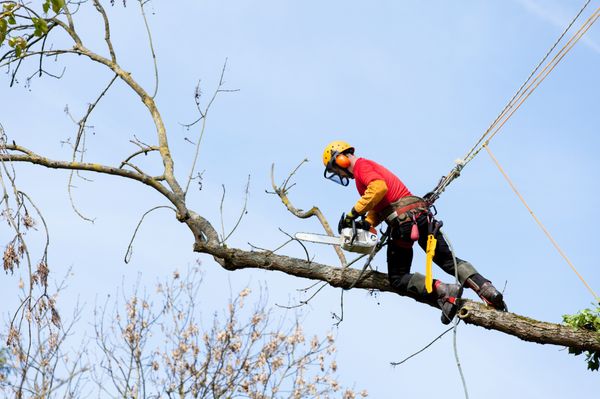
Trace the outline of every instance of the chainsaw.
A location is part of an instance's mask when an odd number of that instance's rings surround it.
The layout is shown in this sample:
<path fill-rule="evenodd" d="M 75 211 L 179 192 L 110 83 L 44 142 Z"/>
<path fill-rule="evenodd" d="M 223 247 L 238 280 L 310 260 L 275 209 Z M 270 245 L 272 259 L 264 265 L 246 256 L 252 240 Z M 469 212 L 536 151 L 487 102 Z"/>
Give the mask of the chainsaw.
<path fill-rule="evenodd" d="M 356 222 L 353 221 L 352 226 L 343 228 L 340 231 L 340 236 L 331 236 L 322 234 L 304 233 L 296 233 L 295 238 L 299 240 L 323 244 L 336 245 L 347 251 L 364 254 L 370 254 L 378 243 L 377 233 L 357 227 Z"/>

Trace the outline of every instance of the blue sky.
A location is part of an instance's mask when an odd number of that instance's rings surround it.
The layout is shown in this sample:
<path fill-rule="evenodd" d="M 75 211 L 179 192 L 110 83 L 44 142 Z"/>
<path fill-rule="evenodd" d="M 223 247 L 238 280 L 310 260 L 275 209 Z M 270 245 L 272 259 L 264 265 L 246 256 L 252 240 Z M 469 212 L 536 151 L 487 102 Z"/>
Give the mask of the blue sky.
<path fill-rule="evenodd" d="M 290 198 L 299 209 L 318 205 L 332 223 L 357 200 L 355 189 L 338 187 L 322 178 L 321 150 L 331 140 L 342 139 L 354 144 L 359 155 L 378 161 L 397 173 L 416 195 L 429 191 L 486 129 L 584 2 L 519 0 L 478 2 L 354 1 L 253 2 L 231 1 L 153 1 L 150 19 L 159 63 L 160 85 L 157 101 L 167 126 L 179 177 L 187 176 L 194 149 L 183 139 L 197 137 L 198 129 L 186 130 L 178 124 L 195 119 L 193 94 L 199 78 L 206 98 L 216 85 L 224 59 L 228 59 L 226 86 L 240 91 L 219 96 L 210 113 L 198 167 L 203 173 L 203 189 L 192 194 L 188 205 L 218 226 L 222 183 L 227 187 L 225 226 L 232 226 L 242 206 L 247 175 L 251 175 L 248 214 L 229 245 L 273 247 L 286 240 L 277 227 L 290 231 L 320 231 L 317 221 L 295 219 L 268 190 L 271 163 L 275 163 L 279 181 L 305 157 L 311 161 L 299 171 Z M 97 219 L 93 226 L 77 218 L 68 202 L 66 173 L 18 165 L 20 188 L 31 193 L 45 213 L 53 237 L 50 258 L 53 275 L 58 278 L 71 268 L 73 275 L 61 306 L 68 308 L 77 298 L 91 308 L 95 300 L 113 292 L 123 279 L 132 285 L 139 273 L 147 284 L 201 259 L 206 278 L 201 294 L 206 316 L 223 307 L 230 292 L 246 286 L 268 286 L 270 304 L 297 303 L 298 290 L 311 282 L 262 271 L 225 272 L 208 258 L 192 253 L 192 236 L 165 210 L 151 215 L 137 238 L 133 260 L 126 266 L 122 260 L 129 238 L 142 212 L 165 201 L 147 188 L 109 176 L 92 176 L 94 183 L 79 182 L 74 196 L 83 213 Z M 600 292 L 594 223 L 600 216 L 596 206 L 599 138 L 600 28 L 595 25 L 493 140 L 491 147 L 522 193 L 593 288 Z M 484 153 L 479 154 L 436 204 L 447 233 L 459 256 L 469 260 L 486 276 L 503 288 L 510 311 L 551 322 L 590 305 L 592 297 L 551 246 Z M 443 330 L 437 311 L 387 293 L 374 299 L 361 290 L 345 293 L 345 320 L 337 330 L 339 371 L 345 384 L 367 389 L 375 399 L 441 392 L 450 398 L 463 396 L 449 335 L 412 361 L 394 369 L 389 364 L 415 352 Z M 457 343 L 471 397 L 502 398 L 509 397 L 558 398 L 587 396 L 599 388 L 598 374 L 587 372 L 583 359 L 570 356 L 562 348 L 526 343 L 500 333 L 460 324 Z M 112 76 L 78 57 L 47 65 L 56 72 L 67 66 L 65 77 L 59 81 L 47 78 L 9 89 L 6 76 L 0 92 L 0 121 L 12 140 L 55 158 L 69 158 L 69 148 L 59 142 L 75 134 L 75 127 L 63 111 L 65 104 L 78 117 Z M 136 149 L 129 141 L 134 134 L 149 143 L 154 141 L 152 124 L 141 105 L 123 84 L 117 84 L 93 116 L 87 160 L 115 165 Z M 113 35 L 120 62 L 143 85 L 152 88 L 153 69 L 138 8 L 131 2 L 127 8 L 112 7 Z M 307 332 L 322 334 L 332 328 L 331 312 L 338 312 L 340 291 L 329 287 L 300 312 Z M 105 52 L 97 14 L 83 10 L 79 16 L 84 39 L 95 50 Z M 316 245 L 310 248 L 321 262 L 335 264 L 334 250 Z M 2 292 L 14 293 L 19 276 L 5 276 L 0 282 Z M 161 162 L 150 155 L 144 165 L 157 172 Z M 423 270 L 424 256 L 416 255 L 412 270 Z M 381 271 L 386 269 L 383 252 L 374 263 Z M 290 247 L 284 254 L 302 256 L 301 249 Z M 593 0 L 584 15 L 589 15 L 600 3 Z M 5 314 L 13 307 L 9 298 L 1 309 Z M 433 275 L 445 278 L 439 268 Z"/>

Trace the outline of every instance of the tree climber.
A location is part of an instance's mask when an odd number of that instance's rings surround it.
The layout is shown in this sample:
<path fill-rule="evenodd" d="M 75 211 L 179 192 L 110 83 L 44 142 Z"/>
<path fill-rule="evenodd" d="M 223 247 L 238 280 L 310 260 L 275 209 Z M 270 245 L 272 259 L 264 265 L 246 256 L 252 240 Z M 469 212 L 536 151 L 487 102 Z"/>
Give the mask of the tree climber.
<path fill-rule="evenodd" d="M 373 161 L 356 157 L 352 146 L 343 141 L 334 141 L 327 145 L 323 154 L 323 162 L 325 166 L 324 177 L 344 186 L 349 185 L 349 179 L 355 179 L 357 189 L 361 197 L 350 211 L 340 220 L 339 229 L 351 226 L 358 217 L 366 215 L 363 228 L 370 229 L 385 220 L 389 226 L 390 233 L 387 251 L 388 276 L 390 284 L 401 294 L 426 301 L 442 310 L 442 323 L 449 324 L 455 315 L 457 308 L 455 301 L 461 289 L 461 285 L 444 283 L 439 280 L 433 280 L 432 290 L 429 294 L 425 287 L 425 276 L 419 273 L 410 273 L 413 254 L 413 245 L 416 240 L 425 251 L 428 235 L 433 231 L 438 243 L 432 261 L 450 275 L 455 276 L 455 265 L 452 253 L 442 234 L 438 234 L 435 227 L 439 228 L 442 223 L 435 220 L 430 210 L 430 204 L 422 198 L 413 196 L 401 180 L 387 169 Z M 502 294 L 468 262 L 456 257 L 458 279 L 461 284 L 474 290 L 485 303 L 499 310 L 507 310 Z"/>

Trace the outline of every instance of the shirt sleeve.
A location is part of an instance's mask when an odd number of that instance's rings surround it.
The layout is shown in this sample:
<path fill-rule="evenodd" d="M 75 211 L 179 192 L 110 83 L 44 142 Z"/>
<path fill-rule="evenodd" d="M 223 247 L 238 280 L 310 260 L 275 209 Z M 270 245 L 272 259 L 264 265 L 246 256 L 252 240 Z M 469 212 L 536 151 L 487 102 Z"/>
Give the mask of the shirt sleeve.
<path fill-rule="evenodd" d="M 374 227 L 380 224 L 381 222 L 377 213 L 373 210 L 372 210 L 368 212 L 366 217 L 365 220 L 373 227 Z"/>
<path fill-rule="evenodd" d="M 355 211 L 362 215 L 372 210 L 385 196 L 388 190 L 387 185 L 384 180 L 372 180 L 368 185 L 364 193 L 354 206 Z"/>

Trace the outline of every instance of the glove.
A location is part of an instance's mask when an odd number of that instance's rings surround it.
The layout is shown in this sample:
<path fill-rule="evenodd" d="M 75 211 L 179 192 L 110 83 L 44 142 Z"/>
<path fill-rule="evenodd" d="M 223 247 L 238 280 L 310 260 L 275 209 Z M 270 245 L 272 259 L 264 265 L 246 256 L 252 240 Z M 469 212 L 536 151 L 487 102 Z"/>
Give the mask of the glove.
<path fill-rule="evenodd" d="M 371 225 L 367 220 L 363 219 L 364 220 L 357 221 L 356 224 L 356 228 L 368 231 L 371 231 Z"/>
<path fill-rule="evenodd" d="M 342 234 L 341 233 L 341 229 L 348 227 L 352 227 L 352 224 L 355 219 L 359 217 L 359 214 L 354 210 L 356 209 L 352 208 L 351 211 L 346 214 L 342 214 L 342 215 L 338 224 L 338 233 Z"/>

